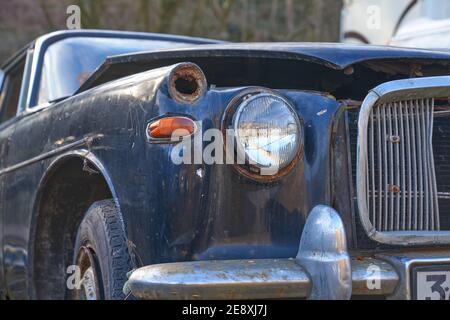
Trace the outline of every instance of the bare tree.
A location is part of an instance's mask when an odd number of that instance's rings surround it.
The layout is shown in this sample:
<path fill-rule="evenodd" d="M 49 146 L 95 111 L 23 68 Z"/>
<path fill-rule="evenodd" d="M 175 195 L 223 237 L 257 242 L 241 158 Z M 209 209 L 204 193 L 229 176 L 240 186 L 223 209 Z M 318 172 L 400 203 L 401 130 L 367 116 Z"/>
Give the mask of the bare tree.
<path fill-rule="evenodd" d="M 270 27 L 271 31 L 276 30 L 276 23 L 278 8 L 279 5 L 278 0 L 272 0 L 270 18 Z"/>
<path fill-rule="evenodd" d="M 160 0 L 159 7 L 159 22 L 157 31 L 160 32 L 169 32 L 171 29 L 171 25 L 173 20 L 176 15 L 177 11 L 179 8 L 179 0 Z"/>
<path fill-rule="evenodd" d="M 138 0 L 132 1 L 126 0 L 16 0 L 3 3 L 0 12 L 0 55 L 1 60 L 26 43 L 46 32 L 66 28 L 66 10 L 68 5 L 75 4 L 81 8 L 81 20 L 83 28 L 124 29 L 129 30 L 182 34 L 216 38 L 234 41 L 339 41 L 340 33 L 340 18 L 343 0 Z"/>
<path fill-rule="evenodd" d="M 226 31 L 226 29 L 233 6 L 235 4 L 235 0 L 214 0 L 211 2 L 213 11 L 215 16 L 218 19 L 219 23 L 219 34 L 225 35 Z"/>
<path fill-rule="evenodd" d="M 105 2 L 102 0 L 79 0 L 75 3 L 80 7 L 82 18 L 82 24 L 84 28 L 90 28 L 94 29 L 97 28 L 101 28 L 102 24 L 102 17 L 104 16 L 105 8 Z"/>
<path fill-rule="evenodd" d="M 191 20 L 189 28 L 189 34 L 194 34 L 196 33 L 199 22 L 203 17 L 204 12 L 206 4 L 206 0 L 194 0 L 195 2 L 195 6 Z"/>
<path fill-rule="evenodd" d="M 39 0 L 39 4 L 43 14 L 44 18 L 45 21 L 48 27 L 48 28 L 53 29 L 54 27 L 54 23 L 49 8 L 49 2 L 44 0 Z"/>
<path fill-rule="evenodd" d="M 294 9 L 293 0 L 285 0 L 286 23 L 286 27 L 287 35 L 288 38 L 292 37 L 292 35 L 294 31 Z"/>

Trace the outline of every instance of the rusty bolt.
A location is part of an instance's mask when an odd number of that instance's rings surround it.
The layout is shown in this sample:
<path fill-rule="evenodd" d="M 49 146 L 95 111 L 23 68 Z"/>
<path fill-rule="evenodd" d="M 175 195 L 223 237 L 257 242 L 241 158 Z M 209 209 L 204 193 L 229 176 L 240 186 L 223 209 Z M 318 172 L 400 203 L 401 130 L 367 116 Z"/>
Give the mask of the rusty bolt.
<path fill-rule="evenodd" d="M 398 144 L 396 143 L 400 143 L 401 138 L 399 137 L 401 136 L 395 135 L 394 135 L 390 137 L 390 141 L 393 143 Z"/>
<path fill-rule="evenodd" d="M 344 69 L 344 74 L 347 75 L 353 75 L 354 73 L 354 68 L 350 66 Z"/>
<path fill-rule="evenodd" d="M 401 191 L 400 186 L 396 185 L 389 185 L 389 190 L 391 193 L 395 193 L 396 194 L 400 192 Z"/>

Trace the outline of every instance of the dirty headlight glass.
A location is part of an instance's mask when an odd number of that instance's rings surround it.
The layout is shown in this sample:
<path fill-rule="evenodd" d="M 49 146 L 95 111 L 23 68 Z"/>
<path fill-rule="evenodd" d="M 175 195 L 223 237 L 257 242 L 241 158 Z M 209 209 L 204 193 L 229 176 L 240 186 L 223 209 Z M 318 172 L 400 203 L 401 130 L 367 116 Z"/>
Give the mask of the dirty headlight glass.
<path fill-rule="evenodd" d="M 238 157 L 245 160 L 253 169 L 262 175 L 274 175 L 291 163 L 299 153 L 299 149 L 302 142 L 301 129 L 301 125 L 298 116 L 288 102 L 282 97 L 269 93 L 261 93 L 250 97 L 243 101 L 236 111 L 233 122 L 237 144 L 237 151 Z"/>

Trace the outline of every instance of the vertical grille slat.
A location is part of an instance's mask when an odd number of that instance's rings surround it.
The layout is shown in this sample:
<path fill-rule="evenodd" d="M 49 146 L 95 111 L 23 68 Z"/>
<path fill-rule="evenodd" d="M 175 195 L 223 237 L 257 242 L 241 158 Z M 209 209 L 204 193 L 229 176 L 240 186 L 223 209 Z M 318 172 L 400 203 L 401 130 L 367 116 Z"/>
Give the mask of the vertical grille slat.
<path fill-rule="evenodd" d="M 371 177 L 372 199 L 372 220 L 375 225 L 376 225 L 377 221 L 376 216 L 377 212 L 376 211 L 376 195 L 375 174 L 375 167 L 374 140 L 374 129 L 375 131 L 374 124 L 374 120 L 371 116 L 370 129 L 371 148 L 370 153 L 370 164 L 369 171 L 367 172 L 371 172 Z"/>
<path fill-rule="evenodd" d="M 388 165 L 387 146 L 385 142 L 387 137 L 386 128 L 387 126 L 386 121 L 386 117 L 385 104 L 381 107 L 382 109 L 382 115 L 381 119 L 383 128 L 383 134 L 382 139 L 380 142 L 383 147 L 383 168 L 384 178 L 383 185 L 379 187 L 381 191 L 380 193 L 380 197 L 384 198 L 384 208 L 383 227 L 382 225 L 383 230 L 386 230 L 388 225 L 388 194 L 387 190 L 388 184 Z"/>
<path fill-rule="evenodd" d="M 417 138 L 416 143 L 417 143 L 418 167 L 418 201 L 419 205 L 418 210 L 419 217 L 418 218 L 418 230 L 423 230 L 423 169 L 422 171 L 423 166 L 422 159 L 423 159 L 422 150 L 422 131 L 420 119 L 420 110 L 417 99 L 414 104 L 415 112 L 416 113 L 415 122 L 417 129 Z"/>
<path fill-rule="evenodd" d="M 405 230 L 407 225 L 406 208 L 406 193 L 407 187 L 406 183 L 405 168 L 406 165 L 405 160 L 405 143 L 401 143 L 400 153 L 401 167 L 401 184 L 403 187 L 401 191 L 401 230 Z M 400 135 L 404 140 L 405 136 L 404 125 L 403 106 L 402 102 L 399 102 L 399 115 L 400 119 L 398 120 L 399 124 L 400 131 Z"/>
<path fill-rule="evenodd" d="M 430 130 L 430 119 L 429 112 L 430 110 L 428 101 L 421 100 L 422 110 L 422 126 L 425 132 L 424 136 L 423 147 L 423 152 L 422 154 L 424 159 L 423 161 L 425 164 L 424 169 L 426 173 L 424 176 L 425 180 L 425 196 L 424 194 L 425 202 L 425 230 L 434 230 L 434 226 L 431 222 L 433 214 L 433 209 L 429 207 L 432 203 L 430 197 L 433 193 L 431 189 L 431 175 L 429 159 L 428 154 L 428 146 Z"/>
<path fill-rule="evenodd" d="M 434 194 L 433 203 L 432 202 L 434 212 L 432 214 L 434 225 L 435 230 L 440 230 L 440 218 L 439 213 L 438 194 L 436 178 L 435 171 L 434 154 L 434 150 L 430 147 L 431 151 L 429 154 L 431 167 L 430 170 L 432 190 Z M 434 103 L 434 99 L 430 99 L 432 100 L 427 103 L 431 103 L 429 115 L 430 115 L 429 128 L 429 144 L 432 145 L 433 138 L 434 116 L 433 118 Z"/>
<path fill-rule="evenodd" d="M 407 102 L 404 103 L 405 119 L 405 126 L 406 145 L 407 146 L 403 145 L 406 153 L 407 170 L 409 174 L 411 170 L 411 150 L 409 149 L 411 145 L 411 136 L 409 120 L 410 117 L 409 106 Z M 408 199 L 407 204 L 408 202 L 407 209 L 408 207 L 407 214 L 407 221 L 405 229 L 412 230 L 412 222 L 413 218 L 412 211 L 412 204 L 413 204 L 411 195 L 412 193 L 412 175 L 408 174 L 407 185 Z M 406 191 L 406 186 L 405 189 Z"/>
<path fill-rule="evenodd" d="M 413 192 L 411 195 L 413 198 L 413 223 L 412 230 L 418 230 L 418 212 L 417 208 L 418 202 L 417 196 L 418 192 L 418 187 L 417 167 L 416 140 L 415 135 L 416 137 L 416 128 L 414 120 L 414 108 L 411 101 L 409 102 L 410 114 L 409 122 L 411 127 L 411 135 L 410 139 L 411 145 L 412 151 L 411 149 L 412 166 L 410 169 L 411 174 L 413 177 Z"/>
<path fill-rule="evenodd" d="M 381 188 L 383 184 L 383 173 L 381 170 L 381 166 L 378 173 L 379 178 L 379 182 L 378 189 L 379 189 L 378 196 L 378 224 L 375 224 L 379 230 L 382 228 L 382 223 L 383 213 Z M 381 143 L 382 139 L 381 126 L 381 121 L 377 121 L 378 135 L 377 146 L 378 144 L 377 152 L 378 150 L 378 163 L 381 164 L 382 162 L 382 153 L 381 149 L 382 144 Z M 377 115 L 377 119 L 380 120 L 381 118 L 380 108 L 376 108 Z"/>
<path fill-rule="evenodd" d="M 389 231 L 394 231 L 394 195 L 391 191 L 394 184 L 394 169 L 393 148 L 393 144 L 388 142 L 388 157 L 389 161 L 388 165 L 389 169 L 389 178 L 386 192 L 389 198 Z M 392 126 L 393 128 L 392 121 L 392 117 L 391 104 L 388 104 L 388 111 L 386 120 L 388 124 L 388 135 L 386 141 L 390 141 L 390 140 L 393 135 Z"/>
<path fill-rule="evenodd" d="M 399 143 L 394 143 L 395 165 L 395 185 L 405 187 L 400 184 L 400 150 Z M 395 221 L 394 230 L 400 230 L 400 217 L 401 213 L 400 200 L 400 195 L 402 192 L 402 190 L 398 190 L 400 191 L 394 194 L 396 203 L 395 204 Z M 399 105 L 395 103 L 393 107 L 394 137 L 400 137 L 399 131 L 398 116 L 397 110 Z"/>
<path fill-rule="evenodd" d="M 367 207 L 369 211 L 369 218 L 373 226 L 379 231 L 406 231 L 410 230 L 427 231 L 439 230 L 439 213 L 432 144 L 434 99 L 419 99 L 413 100 L 392 102 L 375 105 L 370 114 L 367 130 L 367 139 L 366 184 Z"/>

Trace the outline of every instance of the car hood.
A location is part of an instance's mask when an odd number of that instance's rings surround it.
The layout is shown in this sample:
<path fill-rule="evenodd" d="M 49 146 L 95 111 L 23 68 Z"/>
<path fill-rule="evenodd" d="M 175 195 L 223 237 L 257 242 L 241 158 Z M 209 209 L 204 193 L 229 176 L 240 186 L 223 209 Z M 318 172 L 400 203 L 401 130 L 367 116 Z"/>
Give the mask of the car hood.
<path fill-rule="evenodd" d="M 335 43 L 222 43 L 224 44 L 200 45 L 149 52 L 142 52 L 108 57 L 105 61 L 80 88 L 80 92 L 120 76 L 127 76 L 123 72 L 123 64 L 130 64 L 151 65 L 155 67 L 162 66 L 164 61 L 180 59 L 187 60 L 196 58 L 233 57 L 258 58 L 271 58 L 297 60 L 302 60 L 320 64 L 336 70 L 341 70 L 353 64 L 379 60 L 393 60 L 400 59 L 404 61 L 422 61 L 450 63 L 450 52 L 382 46 L 341 44 Z M 158 66 L 158 61 L 162 62 Z"/>

